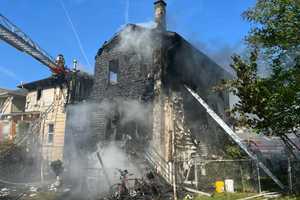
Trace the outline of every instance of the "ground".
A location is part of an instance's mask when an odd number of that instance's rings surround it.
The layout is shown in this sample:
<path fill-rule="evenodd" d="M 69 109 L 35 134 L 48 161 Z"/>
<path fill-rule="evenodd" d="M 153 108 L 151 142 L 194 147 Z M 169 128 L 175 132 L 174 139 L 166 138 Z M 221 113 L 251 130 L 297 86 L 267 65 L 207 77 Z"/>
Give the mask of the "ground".
<path fill-rule="evenodd" d="M 194 200 L 236 200 L 247 197 L 255 195 L 256 194 L 246 193 L 239 193 L 229 194 L 223 193 L 225 194 L 216 194 L 212 196 L 214 197 L 209 197 L 199 196 L 193 199 Z M 42 193 L 38 193 L 36 196 L 32 197 L 24 197 L 20 199 L 24 200 L 56 200 L 60 199 L 56 193 L 50 192 L 44 192 Z M 286 197 L 274 198 L 274 200 L 300 200 L 300 196 L 296 197 L 294 196 L 284 196 Z M 263 200 L 267 198 L 265 198 L 256 198 L 253 200 Z"/>
<path fill-rule="evenodd" d="M 199 196 L 193 199 L 194 200 L 236 200 L 250 196 L 253 196 L 257 194 L 245 193 L 231 193 L 233 194 L 228 193 L 224 193 L 222 194 L 216 194 L 212 196 L 214 197 L 209 197 Z M 272 198 L 275 200 L 300 200 L 300 196 L 297 197 L 293 196 L 287 196 L 283 197 L 277 198 Z M 263 197 L 261 198 L 256 198 L 252 200 L 263 200 L 268 198 Z"/>
<path fill-rule="evenodd" d="M 52 192 L 41 192 L 43 193 L 38 193 L 36 196 L 32 197 L 25 197 L 21 199 L 23 200 L 56 200 L 57 198 L 57 194 Z"/>

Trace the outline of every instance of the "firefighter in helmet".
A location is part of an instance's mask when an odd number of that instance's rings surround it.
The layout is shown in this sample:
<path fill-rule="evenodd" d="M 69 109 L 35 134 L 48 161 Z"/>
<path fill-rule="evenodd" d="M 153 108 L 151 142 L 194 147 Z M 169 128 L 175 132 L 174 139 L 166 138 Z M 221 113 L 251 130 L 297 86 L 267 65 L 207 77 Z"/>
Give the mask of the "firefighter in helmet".
<path fill-rule="evenodd" d="M 65 72 L 65 60 L 62 54 L 60 54 L 56 57 L 55 64 L 56 62 L 56 67 L 57 68 L 53 69 L 53 73 L 56 75 L 64 74 Z"/>

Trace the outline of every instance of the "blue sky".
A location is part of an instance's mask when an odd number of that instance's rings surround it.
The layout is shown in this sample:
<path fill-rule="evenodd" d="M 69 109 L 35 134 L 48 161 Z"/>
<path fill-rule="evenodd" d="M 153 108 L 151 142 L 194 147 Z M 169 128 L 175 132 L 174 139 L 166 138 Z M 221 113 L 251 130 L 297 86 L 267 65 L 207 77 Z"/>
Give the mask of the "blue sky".
<path fill-rule="evenodd" d="M 153 0 L 35 0 L 0 0 L 0 13 L 5 16 L 16 25 L 20 28 L 53 57 L 60 53 L 64 55 L 68 66 L 72 66 L 72 60 L 76 58 L 84 70 L 93 73 L 94 69 L 94 58 L 98 50 L 105 40 L 109 40 L 126 22 L 133 23 L 151 22 L 153 18 Z M 214 59 L 221 65 L 228 65 L 230 55 L 235 52 L 240 52 L 243 47 L 243 39 L 251 27 L 248 22 L 244 21 L 241 17 L 241 13 L 255 4 L 255 0 L 167 0 L 168 5 L 167 9 L 168 15 L 168 29 L 172 31 L 176 31 Z M 0 87 L 14 89 L 22 80 L 24 83 L 44 78 L 51 74 L 47 68 L 29 56 L 13 48 L 0 40 Z M 80 46 L 63 9 L 63 4 L 66 9 L 70 17 L 81 42 L 84 53 L 80 50 Z"/>

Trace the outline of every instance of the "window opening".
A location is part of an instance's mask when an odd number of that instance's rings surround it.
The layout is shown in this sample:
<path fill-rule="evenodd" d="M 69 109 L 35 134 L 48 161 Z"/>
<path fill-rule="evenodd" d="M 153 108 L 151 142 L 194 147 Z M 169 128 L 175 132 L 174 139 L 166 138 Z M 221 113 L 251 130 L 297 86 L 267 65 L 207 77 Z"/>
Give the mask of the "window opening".
<path fill-rule="evenodd" d="M 42 94 L 42 89 L 38 88 L 40 89 L 37 89 L 37 100 L 38 102 L 41 98 Z"/>
<path fill-rule="evenodd" d="M 114 85 L 118 83 L 118 78 L 119 64 L 118 60 L 113 60 L 109 62 L 109 84 Z"/>

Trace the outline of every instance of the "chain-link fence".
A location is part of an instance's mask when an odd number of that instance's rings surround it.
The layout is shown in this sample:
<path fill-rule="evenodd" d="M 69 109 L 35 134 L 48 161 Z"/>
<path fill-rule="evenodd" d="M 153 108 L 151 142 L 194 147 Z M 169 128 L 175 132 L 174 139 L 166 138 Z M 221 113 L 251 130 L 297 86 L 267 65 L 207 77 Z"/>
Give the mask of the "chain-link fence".
<path fill-rule="evenodd" d="M 291 185 L 293 192 L 300 193 L 300 162 L 299 160 L 295 161 L 296 160 L 292 161 L 291 162 L 291 179 L 292 185 Z"/>
<path fill-rule="evenodd" d="M 255 192 L 260 190 L 259 177 L 258 169 L 256 163 L 250 160 L 244 159 L 246 160 L 204 160 L 200 162 L 193 162 L 187 170 L 180 170 L 184 164 L 178 164 L 179 167 L 179 171 L 182 171 L 183 173 L 179 175 L 181 177 L 181 181 L 185 184 L 193 187 L 200 190 L 209 192 L 213 192 L 215 189 L 215 183 L 218 181 L 224 181 L 227 179 L 231 179 L 234 183 L 234 187 L 235 191 L 244 192 Z"/>

